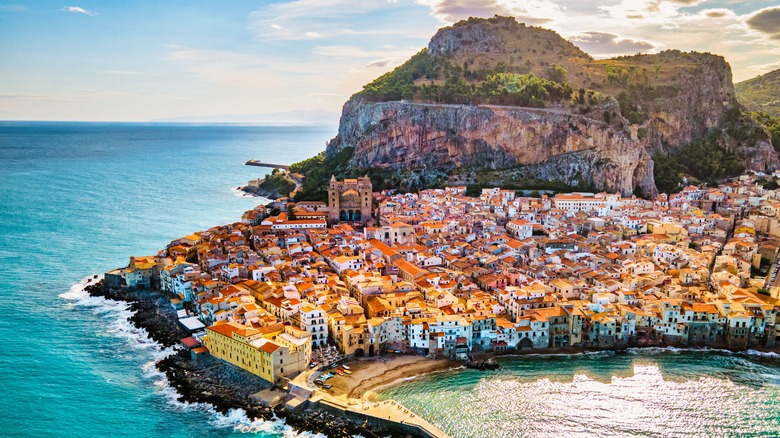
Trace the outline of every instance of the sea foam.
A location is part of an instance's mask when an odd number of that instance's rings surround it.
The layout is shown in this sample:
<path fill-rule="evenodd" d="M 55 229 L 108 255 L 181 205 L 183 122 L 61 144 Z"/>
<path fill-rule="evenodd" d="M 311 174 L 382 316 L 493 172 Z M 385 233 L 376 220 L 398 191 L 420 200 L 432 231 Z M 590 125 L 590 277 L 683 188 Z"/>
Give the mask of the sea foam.
<path fill-rule="evenodd" d="M 84 288 L 100 281 L 103 277 L 96 275 L 87 277 L 75 284 L 66 292 L 58 296 L 67 301 L 67 308 L 77 311 L 90 312 L 106 321 L 108 334 L 119 339 L 124 339 L 131 348 L 137 350 L 149 360 L 141 366 L 143 378 L 153 386 L 157 394 L 165 399 L 173 409 L 180 412 L 189 411 L 201 412 L 210 417 L 209 423 L 216 428 L 254 434 L 260 433 L 287 438 L 298 437 L 324 437 L 324 435 L 296 432 L 280 418 L 269 421 L 248 419 L 245 411 L 240 409 L 231 410 L 226 414 L 219 413 L 210 404 L 183 402 L 179 400 L 180 396 L 170 384 L 165 374 L 156 368 L 156 363 L 176 351 L 176 347 L 165 348 L 149 337 L 145 329 L 136 327 L 128 320 L 133 314 L 127 303 L 89 295 Z"/>

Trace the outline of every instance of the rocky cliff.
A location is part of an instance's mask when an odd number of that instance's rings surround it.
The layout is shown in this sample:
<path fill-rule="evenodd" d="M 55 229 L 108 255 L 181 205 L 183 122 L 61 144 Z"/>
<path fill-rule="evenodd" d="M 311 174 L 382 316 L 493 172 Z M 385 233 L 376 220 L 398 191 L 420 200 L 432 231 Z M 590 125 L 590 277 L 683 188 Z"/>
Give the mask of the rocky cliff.
<path fill-rule="evenodd" d="M 353 165 L 364 168 L 379 167 L 390 169 L 435 169 L 450 172 L 460 168 L 509 169 L 518 177 L 560 181 L 572 186 L 589 186 L 629 194 L 638 186 L 646 193 L 654 193 L 652 159 L 641 142 L 631 138 L 630 131 L 615 128 L 602 121 L 560 110 L 489 106 L 430 104 L 403 102 L 367 102 L 353 98 L 345 107 L 338 135 L 329 145 L 330 153 L 346 145 L 354 147 Z"/>
<path fill-rule="evenodd" d="M 747 124 L 736 102 L 730 67 L 722 57 L 709 54 L 668 51 L 655 55 L 640 55 L 597 61 L 551 31 L 523 25 L 510 18 L 498 17 L 491 19 L 470 19 L 439 31 L 424 50 L 394 71 L 379 78 L 344 104 L 338 134 L 327 146 L 328 157 L 353 146 L 352 165 L 363 168 L 383 168 L 395 171 L 434 170 L 452 174 L 465 169 L 500 169 L 506 178 L 535 178 L 629 194 L 638 188 L 645 194 L 655 194 L 652 154 L 673 153 L 683 145 L 716 133 L 723 136 L 719 145 L 737 153 L 745 168 L 764 172 L 778 167 L 777 153 L 765 135 L 734 139 L 731 123 Z"/>

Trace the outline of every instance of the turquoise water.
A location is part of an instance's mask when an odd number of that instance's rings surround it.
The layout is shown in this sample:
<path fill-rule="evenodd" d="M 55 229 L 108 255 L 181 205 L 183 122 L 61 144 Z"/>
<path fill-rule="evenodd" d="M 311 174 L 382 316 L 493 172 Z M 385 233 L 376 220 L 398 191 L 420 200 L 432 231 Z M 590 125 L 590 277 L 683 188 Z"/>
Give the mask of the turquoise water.
<path fill-rule="evenodd" d="M 380 392 L 379 399 L 394 398 L 456 437 L 530 437 L 587 436 L 610 437 L 645 436 L 704 437 L 709 436 L 780 437 L 780 356 L 769 354 L 733 354 L 726 352 L 695 352 L 655 349 L 620 355 L 609 353 L 515 357 L 498 359 L 503 368 L 495 372 L 483 372 L 465 369 L 419 377 Z"/>
<path fill-rule="evenodd" d="M 242 212 L 255 206 L 259 199 L 240 196 L 230 189 L 265 174 L 269 170 L 243 166 L 248 158 L 288 163 L 309 157 L 324 148 L 324 142 L 335 133 L 336 128 L 275 128 L 253 127 L 78 124 L 0 123 L 0 338 L 3 342 L 0 358 L 0 436 L 39 437 L 130 437 L 161 436 L 184 437 L 223 437 L 236 435 L 235 426 L 260 432 L 259 436 L 281 436 L 285 429 L 280 423 L 250 423 L 237 412 L 228 417 L 215 415 L 203 407 L 179 405 L 152 364 L 163 353 L 123 321 L 129 315 L 124 306 L 84 297 L 72 286 L 86 276 L 126 264 L 129 254 L 153 254 L 174 238 L 221 223 L 238 221 Z"/>
<path fill-rule="evenodd" d="M 204 406 L 181 405 L 152 364 L 165 353 L 124 321 L 129 314 L 123 305 L 83 296 L 79 284 L 84 277 L 126 264 L 129 254 L 152 254 L 173 238 L 214 225 L 238 220 L 243 211 L 256 205 L 257 198 L 240 197 L 231 189 L 268 171 L 241 165 L 249 158 L 286 163 L 306 158 L 323 149 L 325 141 L 335 133 L 335 128 L 279 128 L 149 125 L 0 123 L 0 338 L 4 341 L 0 355 L 0 437 L 229 437 L 294 435 L 279 422 L 250 422 L 239 412 L 219 416 Z M 777 359 L 742 355 L 712 355 L 679 353 L 562 356 L 503 359 L 504 370 L 487 374 L 465 370 L 419 378 L 382 393 L 402 401 L 455 436 L 659 436 L 667 429 L 669 436 L 780 436 L 780 373 Z"/>

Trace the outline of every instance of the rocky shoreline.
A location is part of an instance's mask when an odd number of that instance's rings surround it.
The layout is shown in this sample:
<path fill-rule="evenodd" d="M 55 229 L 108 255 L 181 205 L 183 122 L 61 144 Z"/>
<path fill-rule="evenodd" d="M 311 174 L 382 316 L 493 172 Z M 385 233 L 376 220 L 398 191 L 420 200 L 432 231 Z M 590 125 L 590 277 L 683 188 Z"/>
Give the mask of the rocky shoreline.
<path fill-rule="evenodd" d="M 181 349 L 156 363 L 156 367 L 166 375 L 170 385 L 179 395 L 179 401 L 193 403 L 207 403 L 220 413 L 226 414 L 232 409 L 243 409 L 249 419 L 271 420 L 280 419 L 297 431 L 305 431 L 323 434 L 335 438 L 345 438 L 360 435 L 367 438 L 383 436 L 399 437 L 406 436 L 392 430 L 372 428 L 329 413 L 310 410 L 290 413 L 284 410 L 283 406 L 273 409 L 263 405 L 250 396 L 255 393 L 271 387 L 270 383 L 252 374 L 210 357 L 193 361 L 186 350 Z M 125 288 L 109 288 L 101 281 L 84 288 L 89 295 L 128 303 L 133 315 L 128 320 L 137 327 L 145 330 L 150 338 L 166 348 L 177 345 L 181 339 L 190 335 L 177 323 L 176 313 L 170 304 L 169 297 L 160 291 Z"/>
<path fill-rule="evenodd" d="M 254 187 L 248 186 L 240 186 L 235 189 L 238 191 L 243 192 L 244 196 L 249 196 L 265 198 L 270 199 L 276 199 L 280 197 L 285 196 L 277 192 L 271 192 L 258 188 Z"/>

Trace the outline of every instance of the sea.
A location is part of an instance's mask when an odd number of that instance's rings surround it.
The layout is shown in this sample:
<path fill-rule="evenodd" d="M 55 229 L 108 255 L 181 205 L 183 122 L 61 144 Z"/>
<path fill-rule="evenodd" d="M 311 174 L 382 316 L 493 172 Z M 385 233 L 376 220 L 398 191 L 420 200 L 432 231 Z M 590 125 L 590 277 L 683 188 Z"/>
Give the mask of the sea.
<path fill-rule="evenodd" d="M 129 256 L 153 254 L 171 240 L 211 226 L 240 220 L 241 213 L 265 200 L 241 195 L 234 188 L 269 172 L 242 164 L 250 159 L 289 164 L 319 153 L 337 127 L 271 127 L 214 125 L 0 122 L 0 437 L 302 437 L 280 421 L 251 421 L 239 410 L 220 415 L 208 406 L 181 403 L 153 363 L 169 353 L 127 322 L 130 313 L 125 304 L 87 296 L 82 288 L 99 274 L 127 264 Z M 455 437 L 660 436 L 780 436 L 780 359 L 777 355 L 755 352 L 740 354 L 659 349 L 613 353 L 501 357 L 501 371 L 479 372 L 465 369 L 416 377 L 378 392 L 381 399 L 395 398 Z"/>

